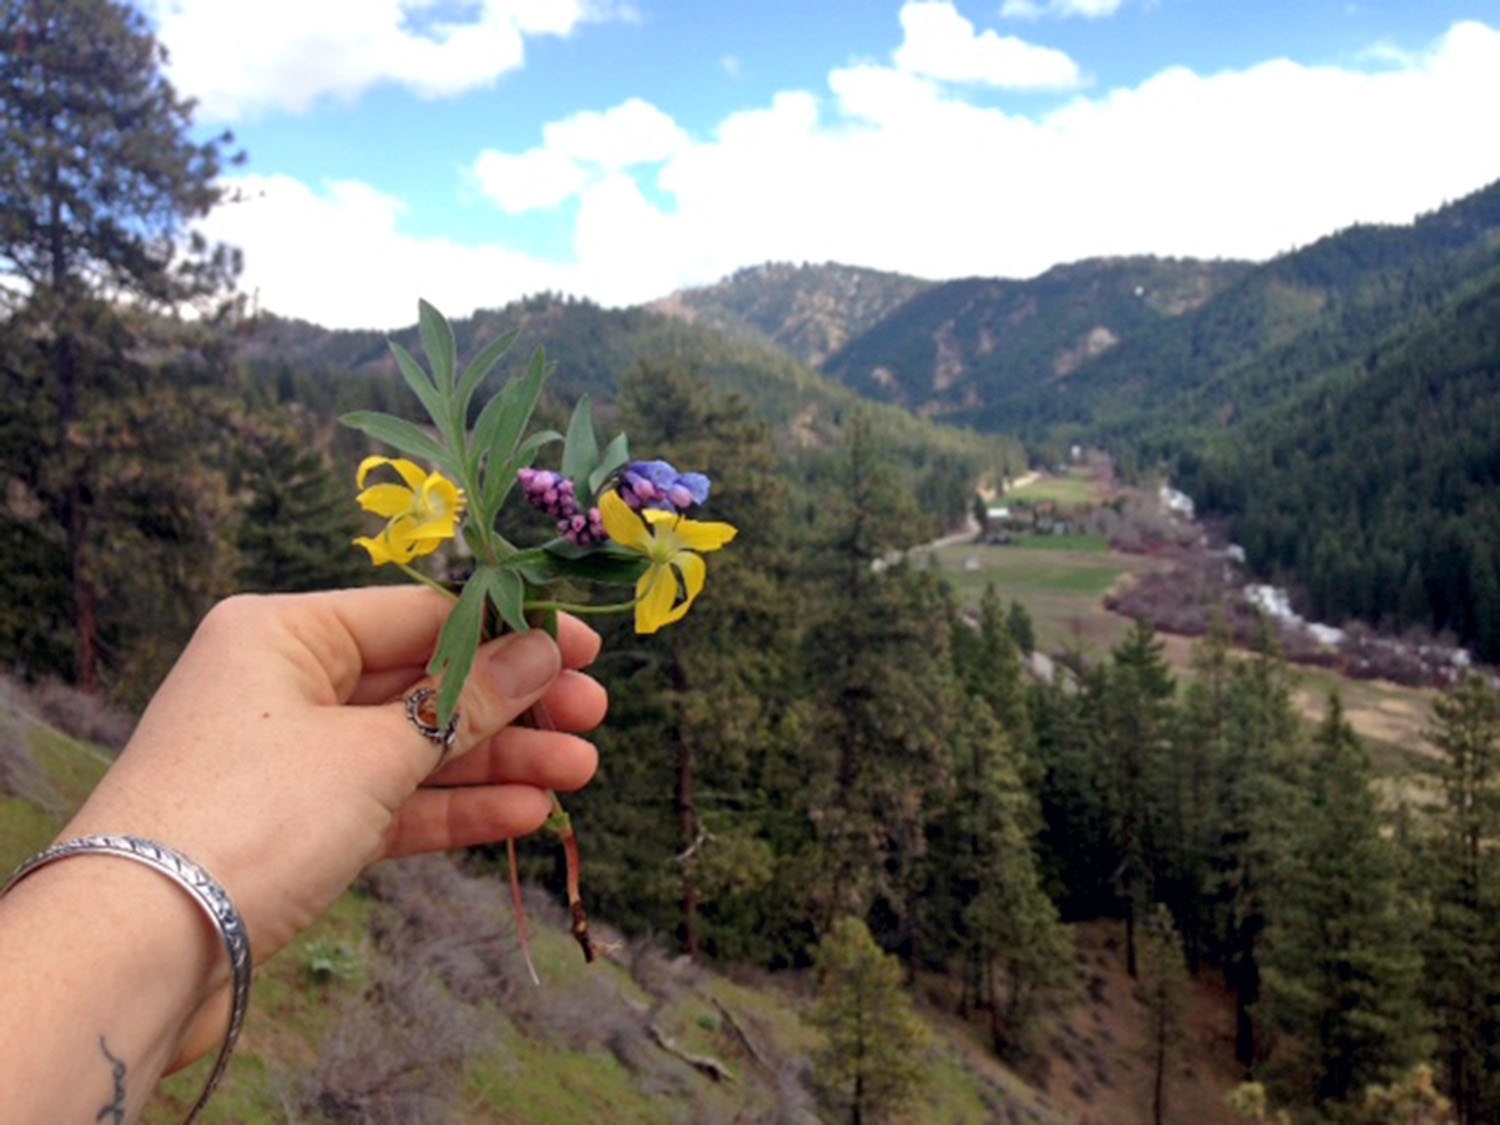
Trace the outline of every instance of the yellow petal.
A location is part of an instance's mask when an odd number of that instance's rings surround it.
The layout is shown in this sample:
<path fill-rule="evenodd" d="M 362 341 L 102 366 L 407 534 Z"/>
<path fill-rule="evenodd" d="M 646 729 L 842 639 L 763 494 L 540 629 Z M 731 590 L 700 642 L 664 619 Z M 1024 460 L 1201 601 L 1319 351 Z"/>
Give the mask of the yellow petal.
<path fill-rule="evenodd" d="M 601 518 L 606 532 L 611 540 L 623 547 L 643 553 L 649 553 L 652 537 L 644 523 L 617 493 L 610 491 L 601 496 L 599 504 Z"/>
<path fill-rule="evenodd" d="M 699 521 L 688 519 L 680 519 L 674 529 L 674 533 L 684 546 L 694 551 L 707 552 L 716 550 L 733 540 L 737 534 L 737 530 L 734 526 L 723 522 Z"/>
<path fill-rule="evenodd" d="M 706 576 L 706 564 L 699 556 L 684 551 L 673 558 L 672 565 L 680 575 L 685 595 L 682 605 L 682 613 L 686 612 L 703 588 Z"/>
<path fill-rule="evenodd" d="M 366 476 L 376 468 L 383 466 L 390 466 L 399 474 L 413 492 L 419 489 L 428 476 L 427 472 L 410 460 L 402 458 L 391 458 L 375 455 L 364 458 L 357 470 L 357 486 L 363 487 Z"/>
<path fill-rule="evenodd" d="M 673 613 L 673 606 L 677 596 L 677 584 L 674 576 L 665 566 L 653 566 L 638 581 L 636 588 L 637 599 L 636 612 L 636 633 L 644 635 L 651 634 L 682 615 Z"/>
<path fill-rule="evenodd" d="M 360 537 L 353 540 L 353 543 L 363 548 L 369 553 L 372 564 L 378 566 L 397 561 L 383 541 L 383 537 L 378 538 Z"/>
<path fill-rule="evenodd" d="M 386 518 L 393 518 L 409 510 L 415 498 L 413 491 L 398 484 L 388 483 L 373 485 L 358 494 L 356 500 L 363 509 Z"/>

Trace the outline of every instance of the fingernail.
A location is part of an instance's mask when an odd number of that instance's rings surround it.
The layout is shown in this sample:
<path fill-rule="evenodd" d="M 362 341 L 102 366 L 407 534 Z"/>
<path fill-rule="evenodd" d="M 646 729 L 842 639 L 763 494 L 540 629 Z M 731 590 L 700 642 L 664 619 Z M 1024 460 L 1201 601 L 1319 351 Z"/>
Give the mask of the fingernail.
<path fill-rule="evenodd" d="M 551 682 L 560 668 L 560 655 L 554 641 L 544 633 L 534 630 L 525 634 L 518 635 L 492 650 L 488 657 L 487 674 L 507 697 L 518 698 L 539 692 Z"/>

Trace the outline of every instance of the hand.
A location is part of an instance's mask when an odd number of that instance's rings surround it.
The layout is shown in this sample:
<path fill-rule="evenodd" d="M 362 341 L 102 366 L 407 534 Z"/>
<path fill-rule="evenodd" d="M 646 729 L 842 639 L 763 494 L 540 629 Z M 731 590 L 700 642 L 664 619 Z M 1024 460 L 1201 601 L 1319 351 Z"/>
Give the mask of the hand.
<path fill-rule="evenodd" d="M 452 602 L 417 587 L 387 587 L 317 594 L 232 598 L 211 611 L 152 701 L 129 744 L 64 834 L 132 833 L 167 843 L 200 863 L 223 884 L 246 921 L 256 962 L 271 956 L 324 911 L 367 865 L 384 858 L 495 841 L 537 830 L 551 812 L 548 790 L 572 791 L 589 781 L 597 764 L 593 746 L 571 732 L 592 729 L 605 715 L 605 693 L 581 671 L 598 654 L 598 636 L 574 618 L 561 618 L 557 643 L 540 631 L 506 637 L 482 647 L 461 697 L 456 743 L 448 760 L 434 772 L 441 751 L 414 728 L 401 701 L 419 683 Z M 213 1046 L 227 1016 L 226 989 L 204 1007 L 178 1061 L 185 1063 Z M 540 701 L 558 730 L 546 731 L 510 725 Z"/>

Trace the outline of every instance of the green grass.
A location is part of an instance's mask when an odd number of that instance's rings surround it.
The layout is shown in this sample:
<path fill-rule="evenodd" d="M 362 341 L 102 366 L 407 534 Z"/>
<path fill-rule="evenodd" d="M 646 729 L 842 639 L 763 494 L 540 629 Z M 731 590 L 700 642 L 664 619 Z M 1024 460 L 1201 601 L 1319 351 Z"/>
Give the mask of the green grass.
<path fill-rule="evenodd" d="M 1015 543 L 1010 546 L 1014 549 L 1068 551 L 1107 554 L 1110 548 L 1107 537 L 1100 535 L 1056 535 L 1026 534 L 1018 537 Z"/>
<path fill-rule="evenodd" d="M 1087 476 L 1071 473 L 1064 477 L 1046 476 L 1005 493 L 1004 500 L 1010 503 L 1037 503 L 1050 502 L 1063 506 L 1084 506 L 1093 502 L 1093 483 Z"/>
<path fill-rule="evenodd" d="M 1123 637 L 1129 622 L 1103 611 L 1101 597 L 1123 578 L 1162 566 L 1160 561 L 1146 557 L 1110 553 L 1098 536 L 1029 537 L 1025 545 L 993 546 L 965 545 L 941 548 L 936 553 L 936 565 L 964 605 L 975 608 L 991 582 L 1004 602 L 1019 601 L 1032 617 L 1039 647 L 1044 651 L 1077 648 L 1103 654 Z"/>
<path fill-rule="evenodd" d="M 515 1123 L 547 1122 L 562 1125 L 608 1121 L 615 1125 L 652 1125 L 659 1122 L 688 1121 L 686 1107 L 676 1100 L 655 1100 L 637 1087 L 633 1074 L 613 1055 L 599 1049 L 583 1052 L 543 1043 L 510 1029 L 496 1049 L 480 1057 L 466 1074 L 466 1089 L 476 1122 Z"/>

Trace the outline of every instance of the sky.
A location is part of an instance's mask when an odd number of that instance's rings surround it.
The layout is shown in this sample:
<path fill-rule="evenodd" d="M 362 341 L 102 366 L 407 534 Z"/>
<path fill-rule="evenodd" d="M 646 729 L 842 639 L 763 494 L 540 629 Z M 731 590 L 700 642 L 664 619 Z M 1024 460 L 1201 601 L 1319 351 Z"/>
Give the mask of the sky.
<path fill-rule="evenodd" d="M 194 100 L 201 135 L 230 129 L 248 160 L 223 179 L 232 196 L 203 222 L 205 234 L 243 249 L 242 287 L 260 309 L 333 327 L 390 329 L 414 323 L 419 297 L 458 317 L 546 290 L 620 307 L 643 303 L 767 261 L 838 262 L 938 280 L 969 276 L 1030 278 L 1059 263 L 1124 254 L 1265 260 L 1358 222 L 1404 222 L 1500 179 L 1500 0 L 206 0 L 138 0 L 169 53 L 168 77 Z"/>

